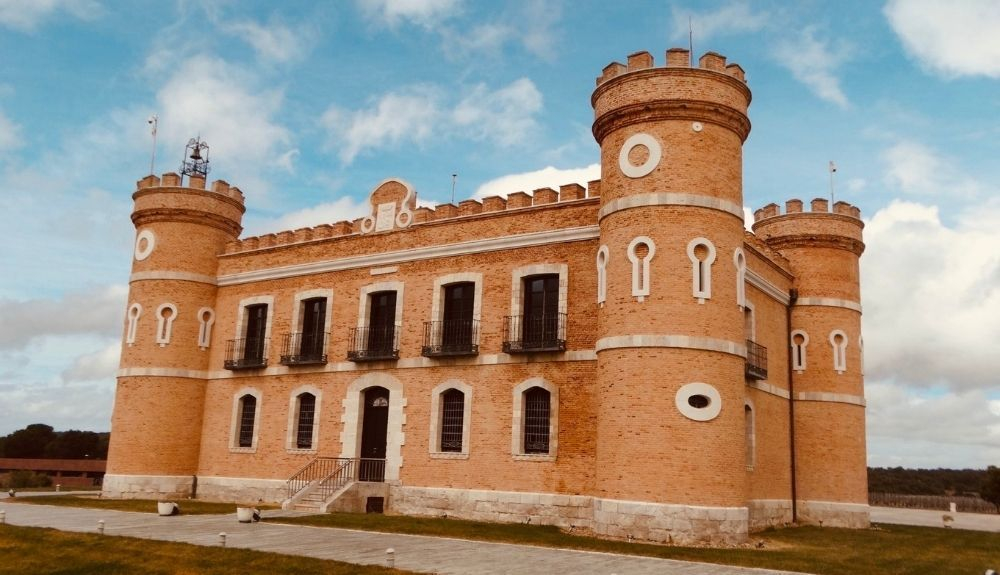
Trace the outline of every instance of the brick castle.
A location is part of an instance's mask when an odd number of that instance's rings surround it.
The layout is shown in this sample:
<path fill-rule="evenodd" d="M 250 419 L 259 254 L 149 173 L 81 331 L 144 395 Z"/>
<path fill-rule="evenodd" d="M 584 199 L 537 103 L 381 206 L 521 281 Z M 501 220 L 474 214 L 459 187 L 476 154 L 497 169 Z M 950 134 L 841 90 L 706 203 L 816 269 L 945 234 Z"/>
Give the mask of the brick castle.
<path fill-rule="evenodd" d="M 662 67 L 645 51 L 605 67 L 593 94 L 593 132 L 602 152 L 600 181 L 419 209 L 409 184 L 390 178 L 373 188 L 366 218 L 240 239 L 244 195 L 226 182 L 170 173 L 139 180 L 132 219 L 137 229 L 104 495 L 119 497 L 193 497 L 330 510 L 368 511 L 570 526 L 605 536 L 667 542 L 740 542 L 753 530 L 793 521 L 855 527 L 868 526 L 859 259 L 863 249 L 860 211 L 844 202 L 793 200 L 756 210 L 752 234 L 743 229 L 742 146 L 750 131 L 747 109 L 751 98 L 741 67 L 710 51 L 692 66 L 687 50 L 670 49 Z"/>

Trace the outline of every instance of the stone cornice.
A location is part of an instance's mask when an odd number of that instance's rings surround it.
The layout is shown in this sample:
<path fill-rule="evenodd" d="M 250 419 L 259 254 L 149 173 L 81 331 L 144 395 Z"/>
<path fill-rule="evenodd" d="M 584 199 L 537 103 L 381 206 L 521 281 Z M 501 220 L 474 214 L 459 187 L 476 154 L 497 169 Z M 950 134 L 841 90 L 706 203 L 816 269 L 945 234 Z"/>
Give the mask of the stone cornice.
<path fill-rule="evenodd" d="M 768 238 L 766 242 L 768 246 L 778 251 L 789 248 L 812 247 L 821 247 L 839 249 L 851 252 L 860 257 L 865 250 L 865 244 L 860 240 L 839 235 L 827 234 L 794 234 Z"/>
<path fill-rule="evenodd" d="M 746 115 L 735 109 L 718 103 L 694 100 L 653 100 L 614 108 L 595 119 L 592 130 L 596 141 L 601 142 L 613 130 L 634 124 L 672 120 L 688 120 L 712 123 L 734 131 L 739 136 L 741 141 L 745 141 L 750 132 L 751 124 Z"/>
<path fill-rule="evenodd" d="M 150 223 L 163 222 L 178 222 L 205 225 L 221 230 L 231 235 L 235 238 L 242 232 L 242 225 L 228 218 L 200 210 L 176 208 L 150 208 L 134 211 L 131 218 L 136 227 Z"/>

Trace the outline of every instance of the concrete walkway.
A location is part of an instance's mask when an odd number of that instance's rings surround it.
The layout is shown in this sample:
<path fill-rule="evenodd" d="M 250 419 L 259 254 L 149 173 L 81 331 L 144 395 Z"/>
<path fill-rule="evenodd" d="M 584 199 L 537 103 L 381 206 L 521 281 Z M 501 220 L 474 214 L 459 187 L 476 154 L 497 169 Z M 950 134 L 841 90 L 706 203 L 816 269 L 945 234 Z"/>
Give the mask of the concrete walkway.
<path fill-rule="evenodd" d="M 871 507 L 871 522 L 875 524 L 881 523 L 935 527 L 943 527 L 942 515 L 949 515 L 954 519 L 951 528 L 982 531 L 1000 532 L 1000 515 L 993 514 L 967 513 L 951 513 L 944 511 L 881 507 Z"/>
<path fill-rule="evenodd" d="M 529 573 L 571 573 L 575 575 L 643 575 L 650 574 L 705 575 L 788 575 L 786 572 L 641 557 L 443 538 L 264 523 L 241 524 L 231 515 L 183 515 L 163 518 L 155 514 L 12 503 L 0 498 L 0 511 L 4 511 L 7 523 L 20 526 L 49 527 L 66 531 L 96 533 L 99 520 L 104 520 L 104 535 L 118 535 L 212 546 L 219 545 L 219 533 L 226 532 L 226 546 L 336 560 L 357 564 L 386 565 L 386 548 L 395 550 L 395 566 L 400 569 L 429 573 L 473 575 Z M 265 517 L 296 515 L 302 513 L 275 510 L 263 512 Z"/>

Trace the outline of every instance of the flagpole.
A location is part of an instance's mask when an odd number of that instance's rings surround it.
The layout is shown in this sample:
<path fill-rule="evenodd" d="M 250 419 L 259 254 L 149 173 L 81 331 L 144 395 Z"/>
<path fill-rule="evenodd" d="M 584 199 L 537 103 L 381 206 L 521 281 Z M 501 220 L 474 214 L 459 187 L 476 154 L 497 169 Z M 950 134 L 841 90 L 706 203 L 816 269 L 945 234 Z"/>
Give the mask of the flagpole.
<path fill-rule="evenodd" d="M 835 163 L 831 160 L 829 163 L 830 190 L 830 211 L 833 211 L 834 199 L 834 174 L 837 169 Z"/>
<path fill-rule="evenodd" d="M 155 166 L 156 144 L 157 133 L 158 117 L 155 113 L 148 118 L 148 122 L 151 126 L 152 144 L 152 148 L 150 172 L 151 176 L 155 174 Z"/>

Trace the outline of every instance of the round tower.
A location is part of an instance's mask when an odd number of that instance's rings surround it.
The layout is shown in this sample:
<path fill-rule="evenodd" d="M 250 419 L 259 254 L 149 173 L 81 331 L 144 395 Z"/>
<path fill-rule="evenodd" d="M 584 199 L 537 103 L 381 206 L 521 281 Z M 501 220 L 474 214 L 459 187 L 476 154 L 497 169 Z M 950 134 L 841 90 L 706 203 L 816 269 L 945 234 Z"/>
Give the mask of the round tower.
<path fill-rule="evenodd" d="M 656 68 L 649 52 L 630 54 L 626 65 L 614 62 L 604 69 L 591 100 L 596 113 L 592 132 L 601 148 L 600 248 L 596 260 L 607 285 L 600 286 L 597 349 L 598 423 L 595 530 L 611 536 L 629 537 L 637 517 L 654 512 L 653 524 L 643 535 L 648 539 L 679 542 L 696 540 L 741 541 L 747 534 L 744 402 L 745 347 L 740 269 L 744 233 L 742 203 L 742 145 L 751 130 L 746 111 L 752 98 L 741 68 L 710 51 L 691 67 L 688 50 L 672 49 L 666 53 L 666 66 Z M 656 502 L 638 506 L 628 501 Z"/>
<path fill-rule="evenodd" d="M 864 249 L 860 209 L 838 201 L 831 212 L 827 199 L 814 199 L 807 213 L 801 200 L 789 200 L 782 215 L 777 205 L 772 204 L 755 212 L 754 234 L 789 260 L 795 275 L 795 297 L 790 310 L 791 375 L 793 400 L 796 495 L 799 522 L 848 527 L 865 527 L 869 524 L 865 432 L 865 411 L 859 268 L 859 259 Z"/>
<path fill-rule="evenodd" d="M 107 496 L 130 497 L 142 495 L 193 496 L 196 489 L 206 377 L 215 313 L 217 257 L 225 245 L 239 236 L 244 208 L 242 192 L 219 180 L 207 191 L 204 176 L 192 176 L 186 188 L 177 174 L 169 173 L 160 178 L 151 175 L 138 182 L 132 215 L 136 236 L 112 426 L 107 471 L 103 490 Z"/>

